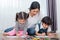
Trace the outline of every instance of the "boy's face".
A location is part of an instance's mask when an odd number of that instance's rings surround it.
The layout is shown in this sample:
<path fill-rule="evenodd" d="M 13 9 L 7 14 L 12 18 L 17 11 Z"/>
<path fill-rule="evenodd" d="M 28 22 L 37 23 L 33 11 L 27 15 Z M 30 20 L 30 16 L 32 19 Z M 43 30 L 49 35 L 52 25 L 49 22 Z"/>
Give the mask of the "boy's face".
<path fill-rule="evenodd" d="M 22 19 L 18 19 L 18 22 L 21 24 L 23 24 L 27 21 L 23 19 Z"/>
<path fill-rule="evenodd" d="M 31 15 L 34 16 L 40 12 L 41 11 L 37 8 L 38 9 L 34 9 L 30 10 Z"/>
<path fill-rule="evenodd" d="M 50 26 L 44 23 L 42 23 L 42 24 L 45 29 L 49 27 Z"/>

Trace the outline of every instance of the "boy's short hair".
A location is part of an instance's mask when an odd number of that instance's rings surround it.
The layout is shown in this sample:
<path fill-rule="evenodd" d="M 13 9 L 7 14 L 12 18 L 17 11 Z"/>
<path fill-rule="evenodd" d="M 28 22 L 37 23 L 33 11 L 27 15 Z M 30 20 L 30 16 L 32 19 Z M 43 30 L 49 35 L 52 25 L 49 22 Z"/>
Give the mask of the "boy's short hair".
<path fill-rule="evenodd" d="M 16 21 L 18 21 L 18 19 L 24 19 L 24 20 L 28 19 L 29 16 L 30 15 L 25 12 L 18 12 L 20 13 L 16 13 Z"/>
<path fill-rule="evenodd" d="M 52 25 L 52 19 L 48 16 L 45 17 L 41 20 L 43 24 L 44 23 L 48 25 Z"/>

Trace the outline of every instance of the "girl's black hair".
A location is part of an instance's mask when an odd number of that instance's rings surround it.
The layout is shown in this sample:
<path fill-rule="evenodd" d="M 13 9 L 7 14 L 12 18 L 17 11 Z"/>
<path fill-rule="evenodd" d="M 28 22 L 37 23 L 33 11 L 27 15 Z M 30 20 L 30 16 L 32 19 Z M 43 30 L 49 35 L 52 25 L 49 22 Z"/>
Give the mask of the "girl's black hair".
<path fill-rule="evenodd" d="M 18 19 L 26 19 L 24 20 L 28 19 L 29 16 L 30 15 L 25 12 L 18 12 L 20 13 L 16 13 L 16 21 L 18 21 Z"/>
<path fill-rule="evenodd" d="M 48 25 L 52 25 L 52 19 L 48 16 L 45 17 L 41 20 L 43 24 L 44 23 Z"/>
<path fill-rule="evenodd" d="M 30 10 L 38 8 L 40 11 L 40 6 L 39 2 L 36 1 L 32 2 L 32 3 L 30 7 Z"/>

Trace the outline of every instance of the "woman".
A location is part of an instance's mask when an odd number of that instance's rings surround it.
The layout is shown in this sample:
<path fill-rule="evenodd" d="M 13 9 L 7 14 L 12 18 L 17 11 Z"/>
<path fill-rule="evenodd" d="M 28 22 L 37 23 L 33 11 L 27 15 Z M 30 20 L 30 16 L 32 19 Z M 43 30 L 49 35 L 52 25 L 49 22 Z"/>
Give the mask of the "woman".
<path fill-rule="evenodd" d="M 35 35 L 35 26 L 34 25 L 38 23 L 40 20 L 41 19 L 40 14 L 41 14 L 40 11 L 40 6 L 39 2 L 35 1 L 33 2 L 32 3 L 29 9 L 29 13 L 28 24 L 29 25 L 28 28 L 27 33 L 28 31 L 28 35 Z"/>

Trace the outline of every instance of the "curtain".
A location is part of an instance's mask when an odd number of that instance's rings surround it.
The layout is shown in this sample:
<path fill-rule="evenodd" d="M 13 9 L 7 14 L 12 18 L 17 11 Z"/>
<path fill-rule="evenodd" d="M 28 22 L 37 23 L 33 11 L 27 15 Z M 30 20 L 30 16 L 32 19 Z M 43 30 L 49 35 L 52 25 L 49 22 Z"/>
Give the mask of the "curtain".
<path fill-rule="evenodd" d="M 48 17 L 49 15 L 52 19 L 53 23 L 51 27 L 51 31 L 52 31 L 56 32 L 57 28 L 57 17 L 56 6 L 56 0 L 47 0 L 47 7 L 48 11 L 47 9 Z"/>

